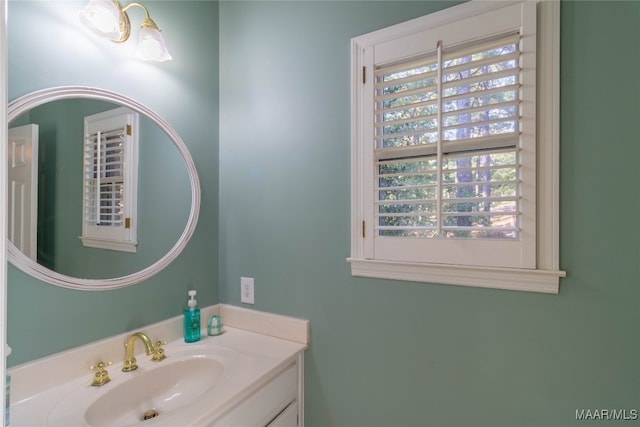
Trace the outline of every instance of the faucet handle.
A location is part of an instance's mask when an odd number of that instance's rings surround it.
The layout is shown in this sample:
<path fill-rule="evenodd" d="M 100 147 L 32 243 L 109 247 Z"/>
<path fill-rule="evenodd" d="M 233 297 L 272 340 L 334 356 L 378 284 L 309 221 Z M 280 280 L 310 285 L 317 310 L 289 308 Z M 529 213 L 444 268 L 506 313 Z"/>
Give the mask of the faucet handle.
<path fill-rule="evenodd" d="M 111 362 L 106 363 L 101 361 L 94 365 L 89 368 L 91 370 L 96 370 L 93 380 L 91 384 L 93 386 L 101 386 L 109 382 L 110 380 L 108 373 L 105 368 L 113 363 Z"/>
<path fill-rule="evenodd" d="M 157 341 L 153 347 L 152 352 L 152 356 L 151 360 L 155 362 L 157 362 L 163 360 L 166 356 L 164 350 L 162 346 L 167 344 L 167 342 L 165 341 Z"/>

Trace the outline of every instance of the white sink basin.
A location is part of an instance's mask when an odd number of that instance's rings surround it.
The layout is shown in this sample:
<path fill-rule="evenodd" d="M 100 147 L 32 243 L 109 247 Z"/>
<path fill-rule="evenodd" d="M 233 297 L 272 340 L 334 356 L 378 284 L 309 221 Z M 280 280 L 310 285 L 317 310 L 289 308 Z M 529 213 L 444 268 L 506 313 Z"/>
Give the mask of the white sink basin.
<path fill-rule="evenodd" d="M 114 387 L 91 404 L 86 411 L 85 418 L 88 425 L 97 427 L 106 426 L 123 426 L 134 425 L 144 420 L 165 415 L 176 409 L 188 404 L 200 397 L 216 385 L 224 372 L 224 365 L 215 359 L 204 357 L 195 357 L 184 360 L 180 360 L 162 365 L 155 369 L 143 373 Z"/>
<path fill-rule="evenodd" d="M 121 372 L 121 364 L 109 366 L 109 373 L 112 381 L 101 387 L 94 387 L 85 382 L 64 395 L 52 409 L 47 418 L 47 424 L 60 426 L 81 425 L 94 427 L 117 426 L 132 426 L 145 422 L 146 425 L 166 422 L 178 411 L 202 400 L 235 371 L 237 362 L 233 352 L 224 348 L 196 345 L 184 345 L 175 347 L 166 346 L 167 359 L 159 362 L 151 362 L 148 356 L 141 355 L 137 357 L 139 368 L 131 372 Z M 154 423 L 148 420 L 155 417 Z"/>

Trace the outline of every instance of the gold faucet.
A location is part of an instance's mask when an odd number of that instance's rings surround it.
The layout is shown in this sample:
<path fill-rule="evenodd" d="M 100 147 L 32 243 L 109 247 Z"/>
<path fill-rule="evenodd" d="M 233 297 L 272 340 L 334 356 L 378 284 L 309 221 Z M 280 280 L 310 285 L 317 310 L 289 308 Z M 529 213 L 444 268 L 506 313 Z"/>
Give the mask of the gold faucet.
<path fill-rule="evenodd" d="M 138 332 L 131 335 L 125 342 L 125 358 L 122 370 L 124 372 L 132 371 L 138 368 L 137 362 L 134 353 L 134 346 L 136 339 L 140 339 L 143 343 L 145 347 L 145 353 L 148 355 L 152 355 L 152 361 L 161 361 L 166 357 L 161 346 L 167 343 L 165 342 L 159 341 L 154 345 L 148 336 L 142 332 Z"/>

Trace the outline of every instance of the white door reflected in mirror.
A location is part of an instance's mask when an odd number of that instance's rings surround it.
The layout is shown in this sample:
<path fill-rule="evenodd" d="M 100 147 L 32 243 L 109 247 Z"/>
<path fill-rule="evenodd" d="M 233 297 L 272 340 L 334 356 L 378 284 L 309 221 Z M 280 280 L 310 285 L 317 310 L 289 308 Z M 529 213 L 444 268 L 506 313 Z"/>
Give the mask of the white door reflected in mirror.
<path fill-rule="evenodd" d="M 8 138 L 8 237 L 11 242 L 28 257 L 35 261 L 37 256 L 37 206 L 38 184 L 37 173 L 38 157 L 38 125 L 30 124 L 9 129 Z"/>

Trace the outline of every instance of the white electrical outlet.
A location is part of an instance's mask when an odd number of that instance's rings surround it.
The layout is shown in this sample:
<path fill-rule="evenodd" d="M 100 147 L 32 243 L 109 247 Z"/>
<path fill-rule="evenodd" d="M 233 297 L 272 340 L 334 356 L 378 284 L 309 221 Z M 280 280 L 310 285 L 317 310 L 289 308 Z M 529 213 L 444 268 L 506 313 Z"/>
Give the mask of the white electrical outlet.
<path fill-rule="evenodd" d="M 254 278 L 241 277 L 241 302 L 247 304 L 254 304 Z"/>

